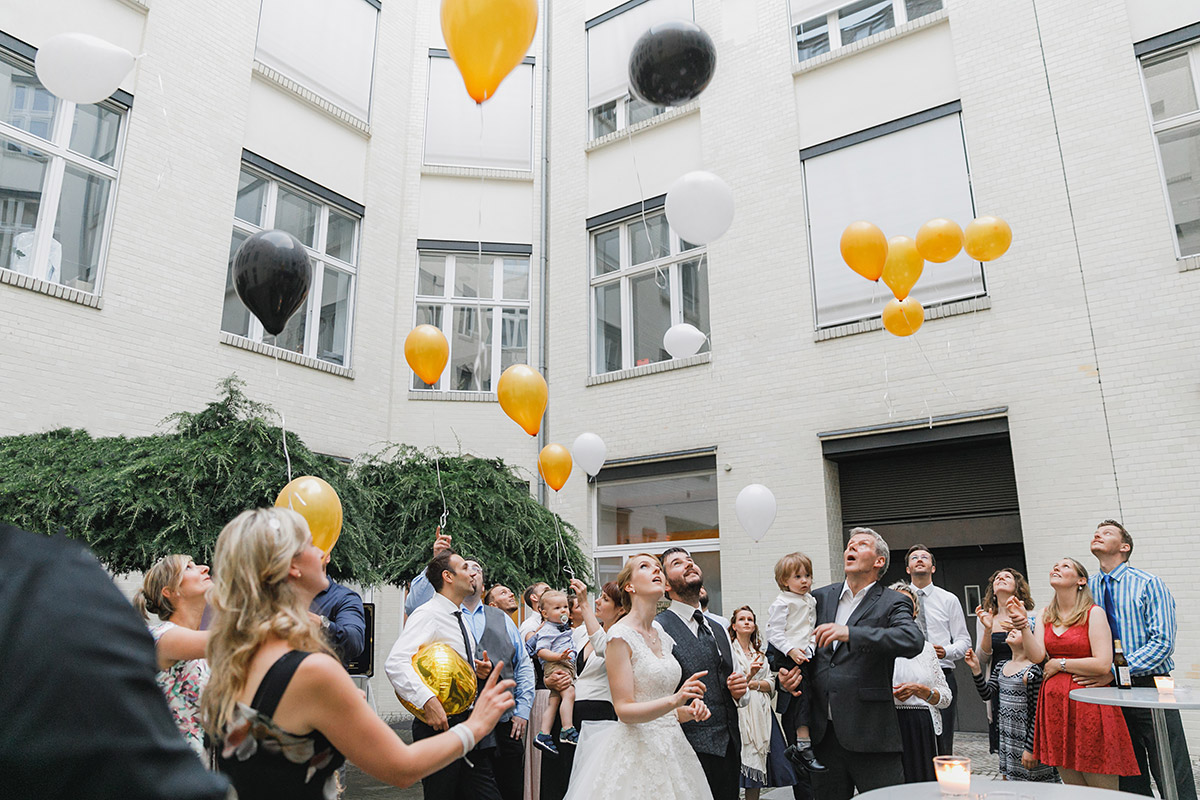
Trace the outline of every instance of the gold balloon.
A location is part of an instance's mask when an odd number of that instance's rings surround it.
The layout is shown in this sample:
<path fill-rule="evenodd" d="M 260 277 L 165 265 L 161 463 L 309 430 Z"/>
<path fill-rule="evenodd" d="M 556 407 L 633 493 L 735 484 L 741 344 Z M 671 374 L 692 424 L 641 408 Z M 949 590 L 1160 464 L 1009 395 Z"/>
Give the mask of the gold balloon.
<path fill-rule="evenodd" d="M 565 447 L 559 444 L 552 443 L 543 448 L 538 457 L 538 466 L 539 472 L 551 488 L 558 491 L 564 486 L 571 474 L 573 463 L 571 454 Z"/>
<path fill-rule="evenodd" d="M 883 280 L 893 292 L 896 299 L 901 300 L 905 299 L 923 272 L 924 260 L 919 252 L 913 239 L 905 236 L 896 236 L 889 240 L 886 261 L 882 275 Z"/>
<path fill-rule="evenodd" d="M 449 355 L 449 346 L 446 338 L 442 331 L 433 325 L 423 324 L 413 329 L 406 338 L 404 348 L 406 360 L 418 377 L 428 385 L 436 384 L 448 361 Z"/>
<path fill-rule="evenodd" d="M 968 224 L 964 233 L 964 248 L 969 256 L 978 261 L 990 261 L 1000 257 L 1009 249 L 1012 241 L 1012 231 L 1007 222 L 999 217 L 991 216 L 981 216 Z"/>
<path fill-rule="evenodd" d="M 304 517 L 308 524 L 315 545 L 328 554 L 339 538 L 343 522 L 343 509 L 336 491 L 325 480 L 312 476 L 297 477 L 283 488 L 275 502 L 275 506 L 289 508 Z"/>
<path fill-rule="evenodd" d="M 477 689 L 476 675 L 472 667 L 468 665 L 465 659 L 448 644 L 441 642 L 433 642 L 420 647 L 412 659 L 413 668 L 421 679 L 439 700 L 448 716 L 462 713 L 468 710 L 474 701 Z M 397 694 L 399 700 L 416 718 L 426 721 L 423 708 L 418 708 Z"/>
<path fill-rule="evenodd" d="M 963 248 L 963 231 L 956 222 L 943 218 L 936 218 L 922 225 L 916 236 L 916 248 L 925 260 L 935 263 L 945 263 L 956 257 Z"/>
<path fill-rule="evenodd" d="M 910 297 L 902 301 L 894 299 L 887 303 L 882 312 L 883 327 L 896 336 L 909 336 L 916 332 L 922 325 L 924 321 L 924 313 L 923 306 L 914 298 Z"/>
<path fill-rule="evenodd" d="M 514 364 L 505 370 L 497 384 L 497 394 L 502 410 L 522 427 L 531 436 L 537 435 L 548 400 L 548 388 L 546 382 L 539 372 L 524 364 Z"/>
<path fill-rule="evenodd" d="M 441 25 L 448 53 L 458 67 L 469 95 L 479 104 L 493 96 L 502 81 L 524 58 L 532 42 L 537 25 L 537 0 L 443 0 L 441 7 Z"/>
<path fill-rule="evenodd" d="M 840 241 L 840 250 L 844 261 L 853 270 L 869 280 L 876 281 L 882 276 L 888 252 L 888 242 L 882 231 L 872 223 L 864 221 L 856 221 L 845 228 Z"/>

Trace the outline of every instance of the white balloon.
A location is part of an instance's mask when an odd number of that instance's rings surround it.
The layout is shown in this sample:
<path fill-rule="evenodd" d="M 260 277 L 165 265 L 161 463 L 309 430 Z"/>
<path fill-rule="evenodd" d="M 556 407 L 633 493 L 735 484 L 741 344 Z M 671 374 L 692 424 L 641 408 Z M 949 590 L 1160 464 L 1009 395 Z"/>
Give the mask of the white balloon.
<path fill-rule="evenodd" d="M 93 104 L 110 97 L 133 67 L 135 58 L 129 51 L 97 37 L 82 33 L 66 33 L 54 36 L 44 42 L 37 52 L 35 63 L 37 77 L 50 92 L 59 97 L 80 104 Z"/>
<path fill-rule="evenodd" d="M 750 535 L 753 541 L 758 542 L 764 536 L 776 517 L 777 505 L 773 494 L 766 486 L 759 484 L 750 484 L 740 491 L 735 502 L 735 511 L 740 523 Z"/>
<path fill-rule="evenodd" d="M 668 189 L 665 204 L 666 215 L 670 226 L 683 240 L 695 244 L 706 244 L 719 238 L 728 230 L 734 215 L 734 199 L 732 190 L 721 178 L 707 171 L 692 171 L 678 178 Z"/>
<path fill-rule="evenodd" d="M 607 451 L 605 443 L 598 435 L 589 432 L 579 435 L 574 442 L 572 449 L 572 456 L 575 463 L 585 470 L 588 475 L 595 476 L 602 468 L 606 459 Z"/>
<path fill-rule="evenodd" d="M 684 358 L 696 354 L 706 341 L 706 335 L 696 327 L 688 323 L 680 323 L 669 328 L 663 338 L 663 346 L 673 358 Z"/>

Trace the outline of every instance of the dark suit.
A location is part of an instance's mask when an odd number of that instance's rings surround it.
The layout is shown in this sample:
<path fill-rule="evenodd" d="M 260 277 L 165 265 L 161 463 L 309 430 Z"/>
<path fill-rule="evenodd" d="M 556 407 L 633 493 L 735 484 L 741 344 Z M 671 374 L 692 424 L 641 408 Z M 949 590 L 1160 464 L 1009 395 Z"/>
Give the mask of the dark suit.
<path fill-rule="evenodd" d="M 809 697 L 812 714 L 810 729 L 816 755 L 829 769 L 812 775 L 814 794 L 824 800 L 849 800 L 856 788 L 860 792 L 904 782 L 900 752 L 902 748 L 892 693 L 894 658 L 917 656 L 923 648 L 924 638 L 914 618 L 912 602 L 902 594 L 885 588 L 878 582 L 871 586 L 847 621 L 849 641 L 816 649 L 812 665 Z M 815 591 L 817 624 L 835 623 L 843 583 L 835 583 Z"/>

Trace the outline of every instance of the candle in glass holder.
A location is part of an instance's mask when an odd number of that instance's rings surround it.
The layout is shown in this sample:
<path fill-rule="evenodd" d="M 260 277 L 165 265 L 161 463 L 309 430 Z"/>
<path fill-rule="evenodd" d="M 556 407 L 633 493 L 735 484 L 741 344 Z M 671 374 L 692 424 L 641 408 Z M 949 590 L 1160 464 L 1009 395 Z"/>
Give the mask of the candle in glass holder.
<path fill-rule="evenodd" d="M 1173 678 L 1169 676 L 1155 676 L 1154 680 L 1157 690 L 1161 694 L 1173 694 L 1174 684 Z"/>
<path fill-rule="evenodd" d="M 969 793 L 970 783 L 970 758 L 955 756 L 938 756 L 933 759 L 935 768 L 935 772 L 942 794 L 947 795 L 965 795 Z"/>

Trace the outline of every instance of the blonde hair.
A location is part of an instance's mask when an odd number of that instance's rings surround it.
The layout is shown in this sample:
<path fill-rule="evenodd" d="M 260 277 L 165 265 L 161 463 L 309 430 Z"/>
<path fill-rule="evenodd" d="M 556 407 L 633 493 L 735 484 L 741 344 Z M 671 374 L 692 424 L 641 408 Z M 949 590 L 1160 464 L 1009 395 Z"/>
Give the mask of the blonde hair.
<path fill-rule="evenodd" d="M 778 588 L 782 591 L 787 591 L 787 582 L 802 567 L 811 579 L 813 573 L 812 560 L 802 552 L 797 551 L 781 557 L 774 567 L 774 575 Z"/>
<path fill-rule="evenodd" d="M 248 676 L 250 663 L 260 647 L 270 635 L 286 640 L 291 649 L 332 654 L 287 577 L 292 561 L 312 542 L 306 521 L 292 509 L 262 508 L 243 512 L 224 527 L 217 541 L 213 560 L 215 577 L 210 599 L 215 612 L 206 653 L 212 674 L 201 700 L 202 723 L 209 734 L 219 739 L 230 721 Z"/>
<path fill-rule="evenodd" d="M 1087 619 L 1094 600 L 1087 583 L 1088 573 L 1085 567 L 1075 559 L 1068 557 L 1063 557 L 1065 561 L 1069 562 L 1084 581 L 1076 593 L 1074 604 L 1069 608 L 1059 608 L 1057 594 L 1053 595 L 1044 612 L 1044 624 L 1048 626 L 1056 625 L 1070 627 L 1077 625 Z"/>
<path fill-rule="evenodd" d="M 184 571 L 191 560 L 189 556 L 181 554 L 174 554 L 161 557 L 145 574 L 142 585 L 134 597 L 132 602 L 144 619 L 149 620 L 149 614 L 154 613 L 163 621 L 169 620 L 175 610 L 174 604 L 163 594 L 165 590 L 178 591 Z"/>
<path fill-rule="evenodd" d="M 920 606 L 920 602 L 918 597 L 909 584 L 903 581 L 898 581 L 889 586 L 889 589 L 903 594 L 911 600 L 913 604 L 913 613 L 915 618 L 919 614 Z"/>
<path fill-rule="evenodd" d="M 651 559 L 661 567 L 661 562 L 657 556 L 647 553 L 639 553 L 628 558 L 618 575 L 615 582 L 620 593 L 620 605 L 623 615 L 629 613 L 632 609 L 632 595 L 624 589 L 631 581 L 633 574 L 636 559 L 645 558 Z"/>
<path fill-rule="evenodd" d="M 546 589 L 541 595 L 539 599 L 539 612 L 545 609 L 549 600 L 560 598 L 567 602 L 569 609 L 570 603 L 565 592 L 552 589 Z"/>

